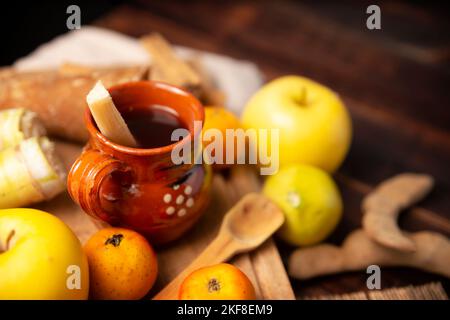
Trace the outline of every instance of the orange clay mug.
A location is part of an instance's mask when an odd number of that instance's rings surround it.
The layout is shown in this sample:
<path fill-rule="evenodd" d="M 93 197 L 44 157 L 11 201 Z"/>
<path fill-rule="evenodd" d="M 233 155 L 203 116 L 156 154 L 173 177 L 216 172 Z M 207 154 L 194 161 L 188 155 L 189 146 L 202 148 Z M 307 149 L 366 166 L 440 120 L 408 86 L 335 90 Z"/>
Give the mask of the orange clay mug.
<path fill-rule="evenodd" d="M 113 143 L 100 133 L 88 109 L 85 114 L 85 120 L 90 138 L 86 148 L 73 165 L 68 176 L 68 189 L 71 196 L 89 215 L 111 225 L 133 229 L 147 237 L 152 243 L 161 244 L 177 239 L 194 224 L 204 210 L 209 198 L 209 191 L 211 183 L 211 171 L 206 164 L 174 164 L 171 158 L 171 153 L 175 146 L 181 147 L 187 143 L 194 145 L 192 137 L 199 137 L 201 129 L 194 126 L 194 121 L 204 121 L 203 107 L 195 97 L 181 89 L 164 83 L 149 81 L 143 81 L 122 84 L 112 87 L 109 91 L 118 110 L 123 114 L 138 108 L 145 108 L 152 105 L 161 105 L 172 109 L 189 131 L 189 135 L 172 144 L 150 149 L 130 148 Z"/>

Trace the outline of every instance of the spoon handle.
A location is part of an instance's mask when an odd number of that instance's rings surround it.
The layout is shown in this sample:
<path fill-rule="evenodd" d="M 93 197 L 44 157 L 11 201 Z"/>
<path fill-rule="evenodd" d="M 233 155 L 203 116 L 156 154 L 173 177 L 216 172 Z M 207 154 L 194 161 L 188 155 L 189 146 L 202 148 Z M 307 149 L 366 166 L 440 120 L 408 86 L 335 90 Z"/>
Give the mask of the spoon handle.
<path fill-rule="evenodd" d="M 157 300 L 177 300 L 179 288 L 184 279 L 192 272 L 200 268 L 226 261 L 234 255 L 239 249 L 239 247 L 232 237 L 226 232 L 220 232 L 218 236 L 210 243 L 204 251 L 173 280 L 152 299 Z"/>

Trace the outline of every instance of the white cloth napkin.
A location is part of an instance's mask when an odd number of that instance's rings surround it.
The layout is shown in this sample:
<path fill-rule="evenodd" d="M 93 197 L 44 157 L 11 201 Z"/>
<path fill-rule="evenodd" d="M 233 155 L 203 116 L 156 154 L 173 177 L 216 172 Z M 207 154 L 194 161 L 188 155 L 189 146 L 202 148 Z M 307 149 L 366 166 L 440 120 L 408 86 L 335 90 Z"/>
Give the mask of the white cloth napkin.
<path fill-rule="evenodd" d="M 89 26 L 85 26 L 80 29 L 66 33 L 39 47 L 29 55 L 16 61 L 14 67 L 23 70 L 33 70 L 49 68 L 55 68 L 63 62 L 70 62 L 91 65 L 103 66 L 112 65 L 143 64 L 151 62 L 148 53 L 141 47 L 136 39 L 105 29 Z M 224 56 L 183 47 L 176 47 L 177 53 L 186 58 L 195 54 L 199 54 L 202 62 L 220 89 L 226 93 L 227 99 L 226 103 L 228 108 L 239 115 L 249 98 L 263 84 L 263 77 L 257 66 L 250 62 L 237 60 Z"/>

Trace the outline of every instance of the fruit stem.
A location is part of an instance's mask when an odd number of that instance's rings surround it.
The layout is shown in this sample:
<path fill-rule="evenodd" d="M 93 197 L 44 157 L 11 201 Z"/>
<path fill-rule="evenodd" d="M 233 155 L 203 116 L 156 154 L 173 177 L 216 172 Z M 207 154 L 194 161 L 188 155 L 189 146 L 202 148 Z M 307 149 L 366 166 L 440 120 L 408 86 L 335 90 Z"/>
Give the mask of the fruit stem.
<path fill-rule="evenodd" d="M 208 285 L 208 291 L 210 292 L 219 291 L 220 289 L 220 283 L 217 279 L 213 278 L 209 280 Z"/>
<path fill-rule="evenodd" d="M 303 87 L 305 86 L 301 87 L 301 91 L 300 96 L 296 97 L 295 100 L 299 105 L 303 106 L 307 106 L 307 91 L 305 87 Z"/>
<path fill-rule="evenodd" d="M 121 234 L 115 234 L 109 238 L 105 241 L 105 245 L 111 244 L 115 247 L 119 246 L 124 236 Z"/>

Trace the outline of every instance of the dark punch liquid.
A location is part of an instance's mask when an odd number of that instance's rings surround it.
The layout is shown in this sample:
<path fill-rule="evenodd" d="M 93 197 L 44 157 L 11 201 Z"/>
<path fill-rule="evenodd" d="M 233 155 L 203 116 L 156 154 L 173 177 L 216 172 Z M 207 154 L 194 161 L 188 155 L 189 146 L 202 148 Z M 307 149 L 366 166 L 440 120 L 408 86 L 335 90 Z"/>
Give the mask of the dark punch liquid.
<path fill-rule="evenodd" d="M 173 131 L 179 128 L 188 128 L 185 124 L 181 122 L 176 112 L 172 109 L 165 106 L 157 105 L 152 105 L 145 108 L 131 108 L 127 113 L 123 115 L 130 130 L 137 142 L 139 148 L 156 148 L 166 146 L 175 143 L 175 141 L 171 141 L 171 136 Z"/>

